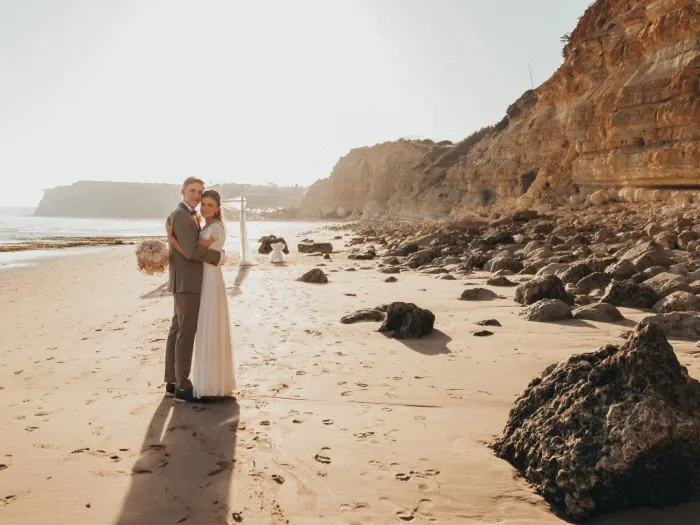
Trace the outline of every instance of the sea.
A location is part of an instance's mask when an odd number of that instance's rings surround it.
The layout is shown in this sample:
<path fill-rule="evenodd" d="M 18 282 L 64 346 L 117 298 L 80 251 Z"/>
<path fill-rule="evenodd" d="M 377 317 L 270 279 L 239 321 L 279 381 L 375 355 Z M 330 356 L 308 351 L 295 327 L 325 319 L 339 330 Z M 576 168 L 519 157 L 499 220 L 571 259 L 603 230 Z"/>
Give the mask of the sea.
<path fill-rule="evenodd" d="M 24 244 L 61 238 L 79 239 L 92 237 L 135 238 L 164 237 L 164 220 L 144 219 L 107 219 L 40 217 L 34 216 L 31 208 L 0 208 L 0 246 L 6 245 Z M 250 248 L 257 251 L 258 239 L 263 236 L 272 234 L 284 237 L 290 245 L 301 239 L 305 234 L 322 228 L 325 224 L 317 222 L 291 222 L 247 221 L 247 236 Z M 105 248 L 95 247 L 86 248 L 68 248 L 56 250 L 33 250 L 9 252 L 0 252 L 0 270 L 33 265 L 43 258 L 74 255 Z M 236 220 L 227 222 L 227 242 L 225 248 L 229 253 L 238 253 L 240 249 L 240 223 Z"/>

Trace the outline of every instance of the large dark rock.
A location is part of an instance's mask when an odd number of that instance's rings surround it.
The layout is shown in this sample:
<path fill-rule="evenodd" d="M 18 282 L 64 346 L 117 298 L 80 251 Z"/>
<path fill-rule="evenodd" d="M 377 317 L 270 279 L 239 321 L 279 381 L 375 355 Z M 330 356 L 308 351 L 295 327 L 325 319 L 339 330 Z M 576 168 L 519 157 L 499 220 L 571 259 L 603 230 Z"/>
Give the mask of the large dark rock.
<path fill-rule="evenodd" d="M 523 305 L 530 305 L 542 299 L 558 299 L 567 302 L 571 302 L 571 298 L 566 291 L 561 279 L 554 275 L 548 275 L 543 277 L 536 277 L 526 282 L 522 283 L 516 288 L 515 295 L 515 301 Z"/>
<path fill-rule="evenodd" d="M 410 255 L 419 251 L 420 249 L 419 245 L 415 243 L 407 243 L 394 250 L 389 253 L 390 256 L 394 256 L 405 257 Z"/>
<path fill-rule="evenodd" d="M 302 241 L 302 242 L 298 244 L 298 253 L 333 253 L 333 247 L 331 243 L 319 243 L 311 241 L 307 242 Z"/>
<path fill-rule="evenodd" d="M 673 312 L 649 316 L 641 320 L 640 325 L 657 324 L 667 337 L 694 340 L 700 340 L 700 314 L 693 312 Z"/>
<path fill-rule="evenodd" d="M 654 310 L 660 313 L 679 312 L 700 312 L 700 298 L 691 293 L 683 291 L 678 291 L 673 293 L 672 293 L 662 299 L 653 306 Z"/>
<path fill-rule="evenodd" d="M 638 272 L 638 268 L 631 262 L 627 260 L 622 260 L 611 264 L 611 265 L 606 268 L 605 273 L 611 277 L 617 280 L 625 280 L 629 279 L 633 276 Z"/>
<path fill-rule="evenodd" d="M 529 321 L 542 322 L 550 322 L 572 318 L 572 311 L 570 306 L 563 301 L 558 299 L 541 299 L 519 312 L 519 315 Z"/>
<path fill-rule="evenodd" d="M 359 322 L 379 322 L 383 321 L 385 317 L 386 307 L 378 307 L 380 308 L 362 309 L 341 318 L 341 323 L 346 324 L 351 324 Z"/>
<path fill-rule="evenodd" d="M 302 282 L 311 283 L 317 283 L 324 284 L 328 283 L 328 279 L 324 272 L 319 268 L 315 268 L 306 273 L 301 277 L 298 280 Z"/>
<path fill-rule="evenodd" d="M 658 266 L 648 268 L 641 272 L 634 274 L 630 279 L 637 283 L 641 283 L 646 281 L 662 273 L 666 273 L 666 267 Z"/>
<path fill-rule="evenodd" d="M 486 253 L 478 251 L 474 251 L 467 254 L 464 259 L 464 264 L 469 267 L 473 269 L 474 268 L 480 269 L 489 261 L 489 257 Z"/>
<path fill-rule="evenodd" d="M 414 303 L 393 302 L 389 306 L 387 312 L 385 321 L 379 329 L 379 332 L 389 333 L 393 338 L 400 339 L 410 339 L 422 337 L 432 332 L 435 320 L 435 316 L 431 311 L 417 307 Z"/>
<path fill-rule="evenodd" d="M 490 286 L 505 287 L 512 287 L 517 286 L 517 283 L 510 281 L 507 277 L 503 275 L 495 276 L 487 280 L 486 284 Z"/>
<path fill-rule="evenodd" d="M 661 298 L 654 291 L 630 280 L 625 281 L 614 281 L 609 284 L 605 291 L 605 293 L 601 299 L 601 302 L 606 302 L 618 306 L 635 308 L 650 309 Z"/>
<path fill-rule="evenodd" d="M 428 264 L 438 257 L 438 253 L 432 250 L 424 250 L 414 253 L 408 257 L 406 264 L 411 268 L 415 269 Z"/>
<path fill-rule="evenodd" d="M 662 266 L 667 267 L 674 263 L 673 262 L 667 250 L 656 242 L 652 241 L 638 244 L 622 255 L 622 260 L 627 260 L 634 264 L 640 271 L 655 266 Z"/>
<path fill-rule="evenodd" d="M 689 377 L 686 369 L 681 366 L 660 328 L 654 324 L 638 328 L 622 347 L 608 345 L 593 353 L 576 355 L 561 363 L 548 367 L 539 378 L 534 379 L 516 402 L 502 436 L 492 445 L 497 455 L 511 463 L 541 495 L 577 522 L 614 509 L 642 506 L 660 506 L 682 502 L 693 496 L 700 479 L 700 383 Z"/>
<path fill-rule="evenodd" d="M 558 275 L 564 284 L 572 283 L 573 284 L 578 283 L 582 279 L 593 272 L 590 267 L 586 262 L 581 262 L 573 265 L 566 270 L 562 272 Z"/>
<path fill-rule="evenodd" d="M 607 274 L 603 272 L 597 272 L 586 276 L 576 283 L 576 293 L 584 295 L 589 293 L 594 290 L 606 287 L 610 282 L 612 278 Z"/>
<path fill-rule="evenodd" d="M 501 270 L 507 270 L 516 273 L 522 270 L 523 266 L 519 260 L 513 257 L 505 255 L 494 257 L 483 266 L 484 270 L 495 273 Z"/>
<path fill-rule="evenodd" d="M 664 297 L 678 291 L 690 292 L 690 286 L 686 277 L 668 272 L 657 274 L 657 275 L 643 282 L 643 286 L 652 290 L 660 297 Z"/>
<path fill-rule="evenodd" d="M 281 243 L 279 242 L 286 244 L 282 251 L 286 254 L 289 254 L 289 250 L 286 242 L 283 237 L 277 237 L 274 235 L 270 235 L 259 238 L 258 242 L 261 243 L 258 249 L 258 253 L 263 254 L 268 254 L 272 252 L 271 244 Z"/>
<path fill-rule="evenodd" d="M 597 303 L 580 307 L 573 311 L 573 316 L 575 319 L 586 320 L 590 320 L 602 322 L 618 322 L 624 320 L 623 316 L 615 306 L 609 303 Z"/>
<path fill-rule="evenodd" d="M 700 239 L 700 233 L 691 230 L 687 230 L 682 232 L 678 236 L 678 245 L 682 250 L 687 250 L 690 242 Z"/>
<path fill-rule="evenodd" d="M 374 260 L 377 256 L 376 250 L 374 246 L 370 246 L 366 249 L 362 250 L 354 250 L 348 255 L 348 259 L 353 260 Z"/>
<path fill-rule="evenodd" d="M 497 294 L 491 290 L 484 288 L 470 288 L 463 291 L 460 297 L 461 300 L 472 301 L 482 301 L 493 300 L 499 298 Z"/>

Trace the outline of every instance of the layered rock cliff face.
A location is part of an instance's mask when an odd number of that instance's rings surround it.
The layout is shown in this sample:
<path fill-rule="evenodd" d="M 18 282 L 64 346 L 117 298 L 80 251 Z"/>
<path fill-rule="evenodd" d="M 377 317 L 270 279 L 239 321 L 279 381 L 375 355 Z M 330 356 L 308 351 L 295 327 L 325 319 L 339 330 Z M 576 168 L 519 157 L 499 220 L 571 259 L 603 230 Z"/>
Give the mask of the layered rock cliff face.
<path fill-rule="evenodd" d="M 550 79 L 535 90 L 528 91 L 508 109 L 506 117 L 496 125 L 483 130 L 456 145 L 409 141 L 400 141 L 354 150 L 338 162 L 330 177 L 313 185 L 302 204 L 302 214 L 310 218 L 330 215 L 374 217 L 383 215 L 420 217 L 458 215 L 485 205 L 510 203 L 525 207 L 541 203 L 583 202 L 589 194 L 607 187 L 605 198 L 665 198 L 670 192 L 630 192 L 629 188 L 700 190 L 700 3 L 695 0 L 598 0 L 587 9 L 563 51 L 564 63 Z"/>

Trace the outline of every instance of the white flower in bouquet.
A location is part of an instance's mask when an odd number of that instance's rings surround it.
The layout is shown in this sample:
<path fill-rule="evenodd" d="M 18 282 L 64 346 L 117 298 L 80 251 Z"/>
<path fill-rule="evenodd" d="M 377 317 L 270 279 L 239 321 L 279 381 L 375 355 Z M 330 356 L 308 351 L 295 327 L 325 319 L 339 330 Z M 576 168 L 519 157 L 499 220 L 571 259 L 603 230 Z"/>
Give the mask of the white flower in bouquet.
<path fill-rule="evenodd" d="M 140 271 L 149 275 L 159 274 L 163 273 L 169 264 L 170 254 L 168 244 L 160 240 L 145 240 L 137 247 L 136 252 L 137 264 Z"/>

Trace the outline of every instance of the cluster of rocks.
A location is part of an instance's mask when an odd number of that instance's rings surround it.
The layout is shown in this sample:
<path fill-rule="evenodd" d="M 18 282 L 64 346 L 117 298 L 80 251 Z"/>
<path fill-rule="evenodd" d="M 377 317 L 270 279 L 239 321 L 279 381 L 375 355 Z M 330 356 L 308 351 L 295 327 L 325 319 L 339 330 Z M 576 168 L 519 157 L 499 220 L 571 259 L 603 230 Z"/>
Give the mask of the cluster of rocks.
<path fill-rule="evenodd" d="M 379 272 L 390 274 L 413 271 L 443 279 L 465 278 L 479 269 L 495 274 L 485 284 L 495 287 L 516 286 L 515 300 L 524 306 L 522 316 L 532 320 L 553 320 L 571 318 L 618 322 L 622 317 L 617 306 L 653 310 L 660 315 L 683 313 L 686 324 L 692 324 L 700 309 L 700 215 L 677 207 L 657 208 L 631 204 L 613 204 L 572 214 L 563 212 L 546 216 L 532 210 L 523 210 L 490 219 L 480 217 L 435 223 L 372 223 L 355 225 L 356 236 L 346 245 L 354 246 L 372 243 L 371 247 L 355 249 L 355 258 L 379 258 Z M 487 300 L 499 297 L 486 289 L 465 290 L 461 298 L 465 300 Z"/>
<path fill-rule="evenodd" d="M 496 454 L 511 463 L 541 495 L 577 522 L 607 511 L 644 505 L 659 506 L 682 502 L 696 496 L 700 480 L 700 383 L 689 377 L 686 369 L 679 363 L 660 326 L 650 322 L 641 324 L 623 346 L 606 345 L 596 352 L 572 356 L 564 362 L 549 366 L 539 378 L 534 379 L 515 403 L 503 433 L 493 445 Z"/>

